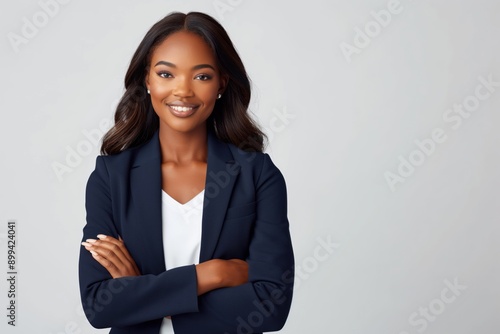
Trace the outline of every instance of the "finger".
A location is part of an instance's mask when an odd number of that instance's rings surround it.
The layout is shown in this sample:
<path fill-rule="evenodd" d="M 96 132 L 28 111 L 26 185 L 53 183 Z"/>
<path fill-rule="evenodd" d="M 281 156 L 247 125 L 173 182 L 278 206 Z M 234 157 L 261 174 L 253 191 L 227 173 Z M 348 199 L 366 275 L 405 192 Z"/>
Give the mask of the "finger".
<path fill-rule="evenodd" d="M 129 260 L 133 261 L 133 259 L 125 245 L 123 240 L 119 234 L 118 236 L 118 240 L 121 246 L 122 245 L 123 247 L 123 251 L 125 256 L 126 255 L 129 259 Z"/>
<path fill-rule="evenodd" d="M 119 235 L 119 239 L 113 238 L 115 237 L 108 236 L 101 234 L 97 235 L 97 236 L 100 240 L 109 242 L 116 246 L 120 248 L 120 250 L 125 257 L 127 258 L 129 262 L 133 262 L 135 263 L 132 257 L 125 246 L 122 238 Z"/>
<path fill-rule="evenodd" d="M 130 254 L 126 246 L 125 245 L 121 235 L 118 235 L 118 240 L 115 238 L 101 234 L 97 235 L 97 237 L 101 240 L 107 240 L 120 247 L 121 250 L 123 254 L 128 260 L 137 274 L 138 274 L 139 276 L 140 272 L 133 258 Z"/>
<path fill-rule="evenodd" d="M 87 241 L 93 243 L 93 246 L 97 248 L 97 247 L 108 250 L 111 253 L 104 253 L 111 257 L 116 256 L 122 263 L 126 263 L 131 262 L 132 259 L 123 243 L 116 239 L 110 236 L 98 235 L 99 240 L 88 239 Z"/>
<path fill-rule="evenodd" d="M 119 277 L 120 274 L 118 269 L 112 262 L 101 256 L 96 252 L 92 250 L 90 252 L 94 259 L 106 269 L 110 274 L 113 278 Z"/>
<path fill-rule="evenodd" d="M 125 269 L 126 271 L 126 265 L 122 263 L 120 259 L 112 252 L 104 248 L 98 246 L 94 246 L 94 244 L 90 244 L 90 247 L 87 246 L 86 249 L 90 251 L 95 260 L 96 260 L 110 273 L 113 278 L 122 277 Z"/>
<path fill-rule="evenodd" d="M 121 253 L 118 247 L 111 243 L 107 242 L 103 242 L 99 240 L 87 239 L 87 242 L 82 243 L 88 251 L 93 251 L 103 258 L 110 262 L 115 267 L 119 270 L 122 268 L 126 268 L 129 262 Z"/>
<path fill-rule="evenodd" d="M 82 245 L 89 251 L 93 254 L 97 254 L 102 257 L 109 261 L 113 262 L 116 266 L 120 264 L 117 262 L 121 262 L 121 260 L 113 250 L 108 247 L 106 247 L 106 244 L 99 244 L 93 240 L 91 239 L 87 239 L 87 242 L 82 242 Z"/>
<path fill-rule="evenodd" d="M 88 242 L 92 244 L 92 247 L 87 249 L 93 249 L 99 252 L 100 255 L 113 262 L 113 264 L 117 267 L 119 272 L 123 274 L 134 275 L 140 275 L 140 272 L 135 262 L 129 253 L 122 241 L 116 239 L 110 236 L 99 234 L 99 240 L 87 239 Z"/>
<path fill-rule="evenodd" d="M 117 278 L 125 276 L 139 276 L 140 272 L 131 268 L 130 263 L 125 264 L 120 261 L 114 254 L 109 255 L 109 250 L 103 250 L 103 248 L 95 247 L 93 243 L 84 242 L 82 243 L 88 251 L 91 253 L 95 260 L 103 266 L 110 274 L 113 278 Z M 101 253 L 104 251 L 106 253 Z"/>

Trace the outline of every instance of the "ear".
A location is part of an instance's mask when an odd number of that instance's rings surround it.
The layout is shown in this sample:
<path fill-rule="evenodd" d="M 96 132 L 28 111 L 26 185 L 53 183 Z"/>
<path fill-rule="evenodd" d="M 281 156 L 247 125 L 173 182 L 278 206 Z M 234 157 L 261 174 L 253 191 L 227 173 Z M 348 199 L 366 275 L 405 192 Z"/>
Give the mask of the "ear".
<path fill-rule="evenodd" d="M 229 79 L 228 75 L 222 75 L 220 79 L 220 84 L 219 88 L 218 93 L 223 94 L 227 86 Z"/>

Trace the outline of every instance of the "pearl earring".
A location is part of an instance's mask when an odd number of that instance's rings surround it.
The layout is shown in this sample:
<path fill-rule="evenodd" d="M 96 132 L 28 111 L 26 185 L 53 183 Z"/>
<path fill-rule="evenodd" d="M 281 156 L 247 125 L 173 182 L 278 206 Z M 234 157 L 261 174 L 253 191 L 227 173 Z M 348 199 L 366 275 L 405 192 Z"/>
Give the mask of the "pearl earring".
<path fill-rule="evenodd" d="M 220 99 L 222 95 L 220 92 L 217 96 L 217 99 Z"/>
<path fill-rule="evenodd" d="M 147 93 L 150 94 L 150 90 L 148 88 Z"/>

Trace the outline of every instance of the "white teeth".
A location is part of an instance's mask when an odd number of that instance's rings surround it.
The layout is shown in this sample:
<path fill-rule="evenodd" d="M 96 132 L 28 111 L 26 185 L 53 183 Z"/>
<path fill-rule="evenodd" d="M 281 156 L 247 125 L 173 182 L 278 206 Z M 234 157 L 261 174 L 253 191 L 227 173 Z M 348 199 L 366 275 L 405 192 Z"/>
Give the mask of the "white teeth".
<path fill-rule="evenodd" d="M 193 110 L 193 107 L 189 107 L 175 106 L 169 106 L 173 109 L 180 112 L 185 112 Z"/>

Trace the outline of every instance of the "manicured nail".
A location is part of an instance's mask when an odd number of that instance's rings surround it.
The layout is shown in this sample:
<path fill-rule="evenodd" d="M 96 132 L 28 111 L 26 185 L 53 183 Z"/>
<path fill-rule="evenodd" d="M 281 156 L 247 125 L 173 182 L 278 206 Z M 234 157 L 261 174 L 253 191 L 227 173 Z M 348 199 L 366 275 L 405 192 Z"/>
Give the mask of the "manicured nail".
<path fill-rule="evenodd" d="M 88 247 L 92 247 L 92 244 L 85 242 L 80 243 L 87 248 Z"/>
<path fill-rule="evenodd" d="M 91 243 L 92 243 L 92 244 L 96 242 L 98 240 L 92 239 L 86 239 L 86 242 Z"/>
<path fill-rule="evenodd" d="M 94 256 L 98 255 L 97 254 L 96 252 L 91 250 L 90 253 Z"/>
<path fill-rule="evenodd" d="M 100 239 L 104 239 L 108 236 L 101 234 L 100 234 L 96 236 Z"/>

